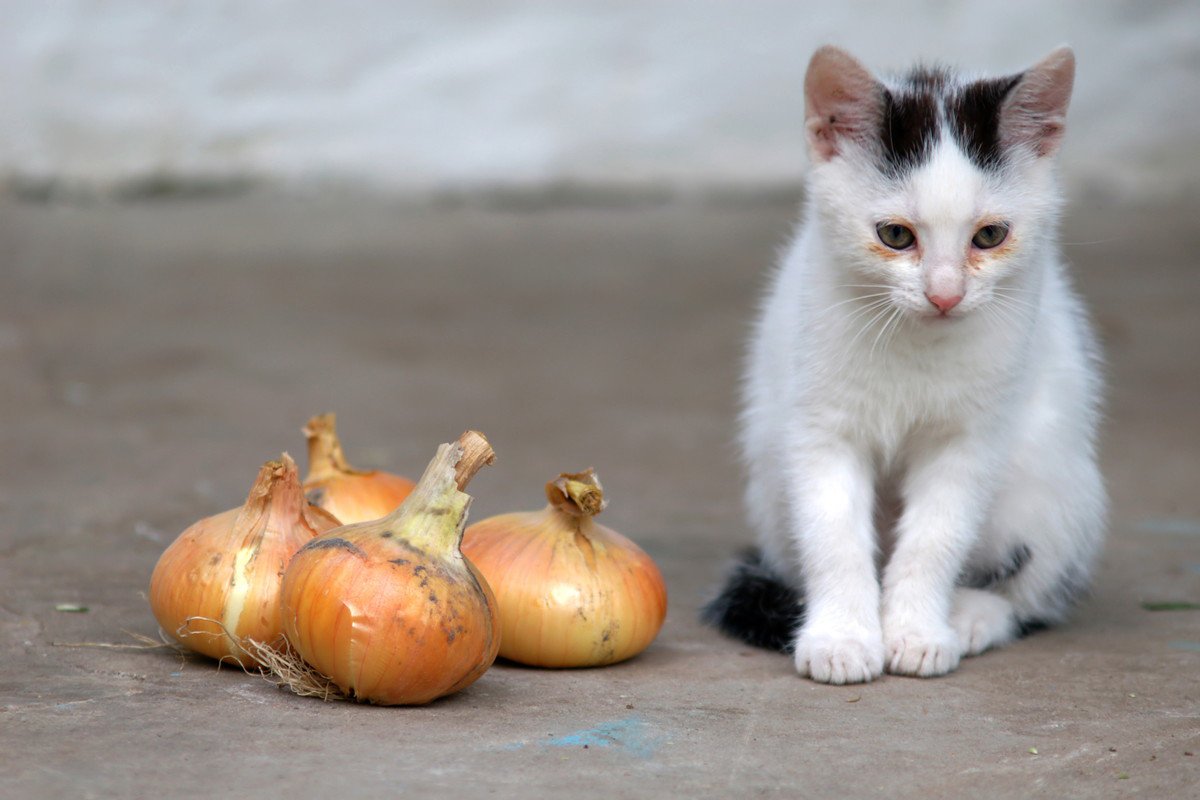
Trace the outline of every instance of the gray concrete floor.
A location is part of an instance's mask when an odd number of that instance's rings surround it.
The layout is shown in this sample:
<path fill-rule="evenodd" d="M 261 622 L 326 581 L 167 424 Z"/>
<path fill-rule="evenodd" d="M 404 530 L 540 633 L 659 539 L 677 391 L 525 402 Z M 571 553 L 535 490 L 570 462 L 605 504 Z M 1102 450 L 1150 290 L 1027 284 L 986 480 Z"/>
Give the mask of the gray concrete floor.
<path fill-rule="evenodd" d="M 964 663 L 958 672 L 937 681 L 887 677 L 868 686 L 826 687 L 799 679 L 783 656 L 749 650 L 697 625 L 695 612 L 731 553 L 750 538 L 740 518 L 738 473 L 731 444 L 737 362 L 762 273 L 791 227 L 791 204 L 739 202 L 566 208 L 453 206 L 425 209 L 370 199 L 245 197 L 64 207 L 0 200 L 0 466 L 0 797 L 422 796 L 737 797 L 1200 797 L 1200 612 L 1144 610 L 1143 601 L 1200 601 L 1200 420 L 1197 415 L 1200 278 L 1194 247 L 1195 204 L 1152 209 L 1076 202 L 1064 235 L 1082 289 L 1097 312 L 1110 358 L 1111 398 L 1104 453 L 1114 501 L 1112 533 L 1094 594 L 1071 624 Z M 416 475 L 440 443 L 471 425 L 490 434 L 501 460 L 473 483 L 474 517 L 541 505 L 541 483 L 558 472 L 595 465 L 612 499 L 604 520 L 638 540 L 659 560 L 670 586 L 671 610 L 659 641 L 633 662 L 594 671 L 540 671 L 499 664 L 467 691 L 424 708 L 390 710 L 288 696 L 254 676 L 166 653 L 63 647 L 62 643 L 127 641 L 127 632 L 156 633 L 143 593 L 159 552 L 191 520 L 240 503 L 259 464 L 285 449 L 302 456 L 301 424 L 311 413 L 336 409 L 351 459 Z M 55 603 L 86 604 L 87 613 L 55 612 Z"/>

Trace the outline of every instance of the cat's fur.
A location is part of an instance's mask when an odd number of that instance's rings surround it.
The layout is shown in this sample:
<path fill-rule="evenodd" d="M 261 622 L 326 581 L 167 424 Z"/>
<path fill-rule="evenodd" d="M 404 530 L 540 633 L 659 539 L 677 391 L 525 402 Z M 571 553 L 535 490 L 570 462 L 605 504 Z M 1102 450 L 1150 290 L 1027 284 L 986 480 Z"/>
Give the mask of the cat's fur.
<path fill-rule="evenodd" d="M 747 554 L 705 614 L 708 620 L 751 643 L 792 651 L 800 674 L 829 683 L 869 681 L 882 673 L 935 676 L 954 670 L 961 660 L 1063 618 L 1086 585 L 1102 540 L 1107 500 L 1095 455 L 1100 383 L 1096 341 L 1056 250 L 1060 200 L 1054 165 L 1074 76 L 1074 54 L 1063 47 L 1020 75 L 975 81 L 923 67 L 898 80 L 879 81 L 846 52 L 826 46 L 810 62 L 805 89 L 811 173 L 802 224 L 773 279 L 752 340 L 744 390 L 742 442 L 749 473 L 747 503 L 760 548 Z M 877 224 L 903 224 L 916 234 L 913 246 L 899 251 L 883 244 Z M 1008 225 L 1007 239 L 989 250 L 971 244 L 981 226 Z"/>

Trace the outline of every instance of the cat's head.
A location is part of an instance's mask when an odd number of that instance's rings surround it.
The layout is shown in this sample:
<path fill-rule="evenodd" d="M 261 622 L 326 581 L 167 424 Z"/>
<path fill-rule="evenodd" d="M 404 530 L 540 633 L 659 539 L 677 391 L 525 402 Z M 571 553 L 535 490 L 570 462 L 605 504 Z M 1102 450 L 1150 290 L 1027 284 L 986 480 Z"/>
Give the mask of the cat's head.
<path fill-rule="evenodd" d="M 835 47 L 822 47 L 811 59 L 805 84 L 808 143 L 813 166 L 810 183 L 825 242 L 851 272 L 845 283 L 888 293 L 891 304 L 920 318 L 959 317 L 992 302 L 1012 305 L 1021 273 L 1032 268 L 1041 243 L 1054 233 L 1059 202 L 1052 162 L 1061 140 L 1074 77 L 1075 60 L 1070 48 L 1059 48 L 1025 72 L 1001 78 L 963 79 L 941 69 L 918 68 L 899 80 L 878 80 L 852 56 Z"/>

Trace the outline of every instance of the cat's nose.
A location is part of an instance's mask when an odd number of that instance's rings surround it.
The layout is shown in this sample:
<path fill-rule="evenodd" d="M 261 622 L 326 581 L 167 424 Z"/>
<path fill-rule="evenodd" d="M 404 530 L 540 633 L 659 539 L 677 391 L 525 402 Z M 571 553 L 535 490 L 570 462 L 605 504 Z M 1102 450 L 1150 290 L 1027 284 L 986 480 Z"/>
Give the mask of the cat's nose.
<path fill-rule="evenodd" d="M 927 299 L 943 314 L 947 313 L 961 302 L 963 298 L 962 294 L 949 296 L 930 294 L 926 293 Z"/>

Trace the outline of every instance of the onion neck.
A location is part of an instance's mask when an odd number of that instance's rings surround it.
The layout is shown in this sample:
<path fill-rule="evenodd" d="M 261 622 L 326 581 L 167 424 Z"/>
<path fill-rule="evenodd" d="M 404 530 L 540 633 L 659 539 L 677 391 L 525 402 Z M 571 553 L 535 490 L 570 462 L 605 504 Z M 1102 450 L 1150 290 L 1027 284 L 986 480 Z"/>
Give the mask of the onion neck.
<path fill-rule="evenodd" d="M 551 507 L 562 513 L 575 518 L 589 518 L 601 513 L 608 503 L 603 494 L 603 489 L 593 469 L 589 468 L 581 473 L 562 473 L 554 480 L 546 484 L 545 490 L 547 498 Z"/>
<path fill-rule="evenodd" d="M 262 467 L 234 524 L 234 529 L 248 533 L 259 534 L 269 529 L 290 529 L 298 519 L 315 534 L 317 530 L 307 515 L 308 507 L 299 478 L 297 466 L 288 454 L 284 453 L 279 460 L 266 462 Z M 273 526 L 268 523 L 273 517 L 279 524 Z"/>
<path fill-rule="evenodd" d="M 441 445 L 411 493 L 401 506 L 375 524 L 399 531 L 411 544 L 442 553 L 457 554 L 472 497 L 462 491 L 478 471 L 495 460 L 495 454 L 486 438 L 477 431 L 466 431 L 456 442 Z"/>
<path fill-rule="evenodd" d="M 303 430 L 308 442 L 309 471 L 305 483 L 317 482 L 344 475 L 368 475 L 369 471 L 358 470 L 350 466 L 345 458 L 341 443 L 336 433 L 336 416 L 333 412 L 315 416 L 307 423 Z"/>

